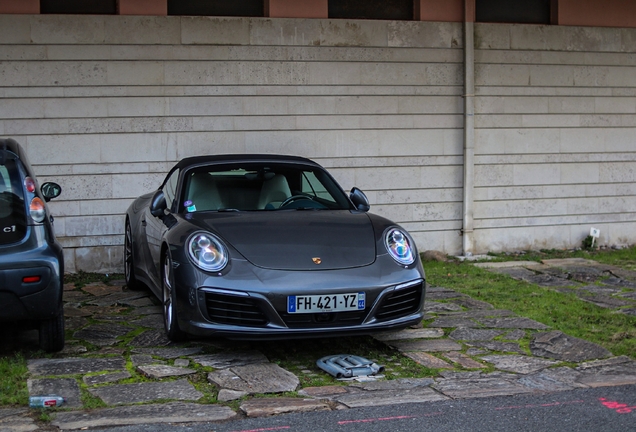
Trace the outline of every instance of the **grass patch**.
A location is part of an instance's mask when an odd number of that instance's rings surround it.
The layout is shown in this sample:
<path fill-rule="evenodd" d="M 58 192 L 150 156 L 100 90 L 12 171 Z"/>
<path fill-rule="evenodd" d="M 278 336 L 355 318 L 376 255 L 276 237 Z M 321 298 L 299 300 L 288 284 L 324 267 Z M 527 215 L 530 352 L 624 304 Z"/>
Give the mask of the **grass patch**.
<path fill-rule="evenodd" d="M 117 280 L 124 280 L 124 274 L 109 274 L 91 273 L 81 271 L 71 274 L 64 274 L 64 283 L 73 283 L 78 289 L 90 283 L 97 282 L 108 284 L 112 281 Z"/>
<path fill-rule="evenodd" d="M 10 357 L 0 357 L 0 405 L 27 405 L 29 396 L 26 381 L 28 371 L 26 361 L 20 353 Z"/>
<path fill-rule="evenodd" d="M 522 281 L 516 280 L 506 275 L 493 273 L 479 268 L 467 263 L 447 262 L 449 263 L 430 262 L 426 264 L 427 281 L 433 286 L 441 286 L 455 290 L 491 304 L 498 309 L 508 309 L 521 316 L 533 319 L 572 336 L 581 338 L 601 345 L 616 355 L 628 355 L 636 359 L 636 338 L 633 331 L 636 326 L 636 318 L 596 306 L 578 299 L 574 294 L 559 292 Z M 605 253 L 604 258 L 608 264 L 617 262 L 615 257 Z M 632 249 L 632 253 L 636 254 L 636 249 Z M 612 251 L 618 253 L 625 251 Z"/>

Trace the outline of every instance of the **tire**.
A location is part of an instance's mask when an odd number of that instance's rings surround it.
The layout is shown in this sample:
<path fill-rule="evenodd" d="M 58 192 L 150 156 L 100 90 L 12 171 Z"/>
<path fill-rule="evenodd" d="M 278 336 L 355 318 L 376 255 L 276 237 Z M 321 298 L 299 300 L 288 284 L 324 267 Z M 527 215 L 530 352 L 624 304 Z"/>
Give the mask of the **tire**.
<path fill-rule="evenodd" d="M 64 348 L 65 340 L 65 332 L 63 307 L 60 307 L 58 314 L 53 318 L 40 321 L 39 326 L 39 347 L 46 352 L 58 352 Z"/>
<path fill-rule="evenodd" d="M 177 316 L 176 298 L 172 260 L 168 251 L 165 251 L 162 263 L 162 301 L 164 316 L 164 325 L 167 337 L 174 342 L 182 341 L 186 338 L 186 334 L 179 328 Z"/>
<path fill-rule="evenodd" d="M 124 272 L 126 285 L 129 290 L 139 290 L 143 288 L 141 284 L 137 280 L 134 273 L 134 253 L 132 231 L 129 220 L 126 219 L 125 231 L 124 254 Z"/>

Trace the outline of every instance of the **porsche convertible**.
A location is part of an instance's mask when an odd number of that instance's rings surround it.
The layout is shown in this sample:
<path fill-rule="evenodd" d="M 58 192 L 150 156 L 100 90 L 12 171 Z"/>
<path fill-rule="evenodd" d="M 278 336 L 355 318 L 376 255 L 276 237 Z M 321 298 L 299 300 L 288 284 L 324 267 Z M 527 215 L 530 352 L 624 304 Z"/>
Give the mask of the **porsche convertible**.
<path fill-rule="evenodd" d="M 234 339 L 278 339 L 365 334 L 404 328 L 422 321 L 425 292 L 425 275 L 413 240 L 403 228 L 384 218 L 370 213 L 368 199 L 360 189 L 354 187 L 348 195 L 327 171 L 315 162 L 301 157 L 270 155 L 219 155 L 186 158 L 175 164 L 157 190 L 137 198 L 128 208 L 125 219 L 124 263 L 126 283 L 130 289 L 146 286 L 157 296 L 163 306 L 165 330 L 171 341 L 181 340 L 188 335 L 228 337 Z"/>

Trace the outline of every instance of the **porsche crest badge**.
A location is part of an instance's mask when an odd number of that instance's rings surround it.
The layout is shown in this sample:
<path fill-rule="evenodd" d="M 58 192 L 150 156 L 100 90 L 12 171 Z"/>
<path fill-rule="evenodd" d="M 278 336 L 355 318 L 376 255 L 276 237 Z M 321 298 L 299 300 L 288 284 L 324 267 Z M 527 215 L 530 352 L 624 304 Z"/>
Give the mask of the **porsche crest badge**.
<path fill-rule="evenodd" d="M 320 257 L 315 257 L 311 259 L 313 260 L 312 261 L 317 265 L 321 264 L 322 261 Z"/>

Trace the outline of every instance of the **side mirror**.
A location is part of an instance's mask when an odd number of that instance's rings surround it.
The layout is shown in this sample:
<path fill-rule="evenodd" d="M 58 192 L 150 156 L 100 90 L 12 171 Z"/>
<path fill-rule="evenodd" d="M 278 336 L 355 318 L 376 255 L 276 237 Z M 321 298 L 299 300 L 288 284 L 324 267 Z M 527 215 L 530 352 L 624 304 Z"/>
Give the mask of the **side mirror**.
<path fill-rule="evenodd" d="M 167 205 L 164 194 L 162 190 L 158 190 L 153 196 L 151 200 L 150 209 L 151 214 L 156 217 L 163 217 L 165 213 L 163 212 L 167 209 Z"/>
<path fill-rule="evenodd" d="M 368 199 L 365 194 L 361 190 L 356 187 L 351 189 L 349 197 L 352 202 L 355 206 L 357 210 L 364 212 L 368 212 L 370 209 L 370 205 Z"/>
<path fill-rule="evenodd" d="M 48 202 L 52 199 L 58 197 L 61 193 L 62 190 L 60 185 L 56 183 L 52 182 L 46 182 L 42 184 L 40 189 L 43 196 L 46 202 Z"/>

